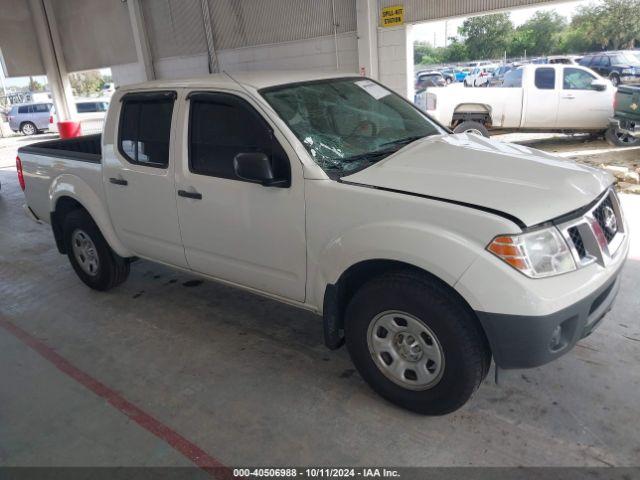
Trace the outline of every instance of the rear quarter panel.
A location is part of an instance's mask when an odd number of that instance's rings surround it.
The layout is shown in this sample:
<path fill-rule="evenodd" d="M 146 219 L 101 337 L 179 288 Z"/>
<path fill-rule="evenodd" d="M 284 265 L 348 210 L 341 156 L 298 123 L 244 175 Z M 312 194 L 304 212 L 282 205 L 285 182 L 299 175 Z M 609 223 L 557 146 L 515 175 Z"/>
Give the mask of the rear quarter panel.
<path fill-rule="evenodd" d="M 522 109 L 522 100 L 523 90 L 519 88 L 504 88 L 498 87 L 476 88 L 465 88 L 457 86 L 429 91 L 436 94 L 437 98 L 436 109 L 428 112 L 444 125 L 451 126 L 454 113 L 457 108 L 466 104 L 483 105 L 487 106 L 491 115 L 493 127 L 506 128 L 517 128 L 520 124 Z"/>

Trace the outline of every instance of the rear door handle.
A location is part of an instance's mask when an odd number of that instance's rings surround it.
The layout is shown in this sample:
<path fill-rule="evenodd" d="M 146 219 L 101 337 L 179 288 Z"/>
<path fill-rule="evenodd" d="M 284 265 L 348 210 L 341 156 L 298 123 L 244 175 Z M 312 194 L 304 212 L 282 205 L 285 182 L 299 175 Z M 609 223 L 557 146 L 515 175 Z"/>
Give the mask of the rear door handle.
<path fill-rule="evenodd" d="M 109 177 L 109 182 L 116 185 L 126 186 L 128 185 L 128 181 L 124 179 L 111 177 L 110 179 Z"/>
<path fill-rule="evenodd" d="M 198 192 L 191 192 L 183 190 L 178 190 L 178 194 L 179 196 L 193 199 L 200 200 L 202 199 L 202 194 Z"/>
<path fill-rule="evenodd" d="M 575 96 L 571 95 L 565 95 L 567 96 L 562 96 L 563 99 L 575 99 Z"/>

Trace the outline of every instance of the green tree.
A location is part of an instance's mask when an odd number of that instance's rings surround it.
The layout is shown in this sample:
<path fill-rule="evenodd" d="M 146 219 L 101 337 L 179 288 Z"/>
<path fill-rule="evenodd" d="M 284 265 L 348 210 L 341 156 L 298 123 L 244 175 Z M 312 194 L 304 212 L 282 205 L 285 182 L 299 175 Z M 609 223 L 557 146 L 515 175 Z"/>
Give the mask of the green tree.
<path fill-rule="evenodd" d="M 73 73 L 69 75 L 71 85 L 74 95 L 79 96 L 86 96 L 100 92 L 101 88 L 105 83 L 99 71 L 95 70 L 96 71 L 90 71 L 79 73 Z"/>
<path fill-rule="evenodd" d="M 544 55 L 557 52 L 561 34 L 567 26 L 567 20 L 554 11 L 537 11 L 532 17 L 523 24 L 517 28 L 512 37 L 512 43 L 510 50 L 526 48 L 527 53 L 533 55 Z"/>
<path fill-rule="evenodd" d="M 460 62 L 464 61 L 469 60 L 469 54 L 465 43 L 460 42 L 457 38 L 454 37 L 449 39 L 449 44 L 443 51 L 441 57 L 443 62 Z"/>
<path fill-rule="evenodd" d="M 579 8 L 577 13 L 572 20 L 571 28 L 583 33 L 602 49 L 610 49 L 633 48 L 640 43 L 640 0 L 604 0 L 599 4 L 593 4 Z"/>
<path fill-rule="evenodd" d="M 45 90 L 43 85 L 32 77 L 30 77 L 29 80 L 28 91 L 33 92 L 41 92 Z"/>
<path fill-rule="evenodd" d="M 459 30 L 459 34 L 463 37 L 465 46 L 471 58 L 478 59 L 497 58 L 502 56 L 507 48 L 511 36 L 514 29 L 513 24 L 508 13 L 500 13 L 468 18 L 465 20 Z"/>

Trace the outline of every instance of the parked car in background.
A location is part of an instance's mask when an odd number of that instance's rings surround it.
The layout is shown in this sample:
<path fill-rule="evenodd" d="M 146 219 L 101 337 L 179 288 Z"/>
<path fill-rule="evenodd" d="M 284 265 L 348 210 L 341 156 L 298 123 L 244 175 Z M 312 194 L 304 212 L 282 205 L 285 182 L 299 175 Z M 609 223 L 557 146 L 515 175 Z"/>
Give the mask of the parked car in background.
<path fill-rule="evenodd" d="M 489 129 L 528 131 L 561 131 L 605 133 L 612 115 L 615 90 L 610 81 L 598 77 L 595 73 L 584 67 L 569 65 L 538 65 L 533 64 L 520 67 L 507 73 L 502 88 L 472 89 L 433 89 L 416 95 L 416 103 L 441 123 L 451 127 L 456 132 L 471 132 L 489 136 Z"/>
<path fill-rule="evenodd" d="M 415 88 L 416 91 L 420 91 L 432 87 L 444 87 L 447 83 L 442 73 L 435 71 L 427 71 L 425 72 L 421 72 L 417 77 Z"/>
<path fill-rule="evenodd" d="M 614 108 L 614 115 L 605 136 L 608 142 L 616 146 L 636 146 L 640 145 L 640 87 L 624 86 L 622 85 L 618 87 L 615 99 Z"/>
<path fill-rule="evenodd" d="M 466 403 L 486 377 L 493 359 L 499 368 L 532 368 L 558 359 L 599 326 L 615 300 L 629 246 L 627 226 L 609 173 L 522 146 L 492 141 L 468 134 L 452 135 L 391 90 L 367 78 L 308 72 L 216 74 L 202 79 L 174 80 L 127 86 L 114 93 L 103 134 L 22 146 L 16 159 L 18 179 L 26 199 L 25 212 L 36 221 L 50 223 L 59 253 L 66 254 L 79 279 L 94 290 L 108 290 L 126 281 L 133 259 L 145 258 L 321 314 L 326 345 L 334 350 L 344 342 L 361 377 L 384 398 L 417 413 L 439 415 L 454 411 Z M 437 91 L 470 92 L 448 87 Z"/>
<path fill-rule="evenodd" d="M 576 65 L 581 57 L 576 56 L 572 55 L 554 55 L 552 56 L 540 57 L 533 60 L 531 63 L 536 64 L 559 64 Z"/>
<path fill-rule="evenodd" d="M 443 76 L 446 82 L 446 84 L 450 84 L 455 82 L 456 81 L 455 72 L 453 69 L 449 68 L 444 68 L 439 70 L 440 72 Z"/>
<path fill-rule="evenodd" d="M 82 132 L 97 132 L 102 130 L 104 119 L 109 106 L 110 99 L 102 98 L 81 98 L 75 100 L 76 112 L 75 120 L 81 123 Z M 50 130 L 53 131 L 57 131 L 57 118 L 54 112 L 54 124 Z"/>
<path fill-rule="evenodd" d="M 53 111 L 53 104 L 49 102 L 41 103 L 17 104 L 12 106 L 8 114 L 8 120 L 11 130 L 15 132 L 20 132 L 26 135 L 34 135 L 51 129 L 54 124 Z"/>
<path fill-rule="evenodd" d="M 602 76 L 610 79 L 614 86 L 621 84 L 640 84 L 640 58 L 636 51 L 615 51 L 613 52 L 605 52 L 587 55 L 582 58 L 580 65 L 590 68 Z"/>
<path fill-rule="evenodd" d="M 515 63 L 513 64 L 508 64 L 499 66 L 493 73 L 490 78 L 488 86 L 493 87 L 498 87 L 503 85 L 505 75 L 512 70 L 520 66 L 520 65 Z"/>
<path fill-rule="evenodd" d="M 103 85 L 103 86 L 101 90 L 102 95 L 110 96 L 111 95 L 115 92 L 116 88 L 115 89 L 115 84 L 112 82 L 108 82 Z"/>
<path fill-rule="evenodd" d="M 489 86 L 490 77 L 493 73 L 498 67 L 497 65 L 485 65 L 474 68 L 464 80 L 464 85 L 467 87 L 484 87 Z"/>

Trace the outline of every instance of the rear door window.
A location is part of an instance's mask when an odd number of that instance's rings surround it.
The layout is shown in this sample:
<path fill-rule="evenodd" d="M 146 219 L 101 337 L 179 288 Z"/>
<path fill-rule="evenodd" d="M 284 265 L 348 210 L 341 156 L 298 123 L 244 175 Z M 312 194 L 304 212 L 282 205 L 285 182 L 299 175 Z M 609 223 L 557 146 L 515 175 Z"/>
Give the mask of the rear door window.
<path fill-rule="evenodd" d="M 35 105 L 34 106 L 34 112 L 37 113 L 49 113 L 49 105 L 45 104 L 37 104 Z"/>
<path fill-rule="evenodd" d="M 125 95 L 122 100 L 118 145 L 120 153 L 131 163 L 158 168 L 167 168 L 169 160 L 169 149 L 171 126 L 174 102 L 176 96 L 175 92 L 154 92 L 152 93 L 137 93 Z"/>
<path fill-rule="evenodd" d="M 535 85 L 538 89 L 551 90 L 555 89 L 555 69 L 551 68 L 537 68 L 535 74 Z"/>

